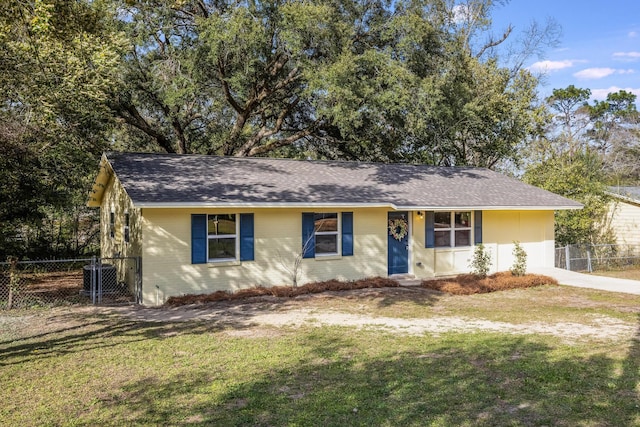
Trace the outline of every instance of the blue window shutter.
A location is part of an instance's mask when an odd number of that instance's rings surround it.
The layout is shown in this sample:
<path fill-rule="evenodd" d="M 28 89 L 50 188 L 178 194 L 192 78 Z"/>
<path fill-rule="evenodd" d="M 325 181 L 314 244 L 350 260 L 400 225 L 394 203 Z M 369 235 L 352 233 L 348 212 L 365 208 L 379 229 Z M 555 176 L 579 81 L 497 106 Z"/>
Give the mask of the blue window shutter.
<path fill-rule="evenodd" d="M 314 217 L 314 213 L 302 213 L 302 240 L 303 258 L 315 258 L 315 234 L 314 230 L 315 224 Z"/>
<path fill-rule="evenodd" d="M 342 212 L 342 256 L 353 256 L 353 212 Z"/>
<path fill-rule="evenodd" d="M 204 214 L 192 214 L 191 219 L 192 224 L 191 231 L 192 260 L 192 264 L 201 264 L 207 262 L 207 216 Z"/>
<path fill-rule="evenodd" d="M 254 214 L 240 214 L 240 261 L 254 261 Z"/>
<path fill-rule="evenodd" d="M 482 234 L 482 211 L 474 211 L 474 244 L 478 245 L 479 244 L 483 243 Z"/>
<path fill-rule="evenodd" d="M 425 211 L 425 248 L 434 248 L 435 246 L 435 215 L 434 211 Z"/>

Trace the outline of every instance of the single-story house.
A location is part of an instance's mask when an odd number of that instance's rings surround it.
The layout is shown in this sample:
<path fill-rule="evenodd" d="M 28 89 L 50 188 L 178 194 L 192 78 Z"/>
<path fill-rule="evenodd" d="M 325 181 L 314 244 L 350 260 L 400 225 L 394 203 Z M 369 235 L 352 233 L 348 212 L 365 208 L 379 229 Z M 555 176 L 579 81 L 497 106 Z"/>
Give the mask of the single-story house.
<path fill-rule="evenodd" d="M 487 169 L 466 167 L 461 168 L 418 165 L 162 154 L 108 153 L 103 156 L 88 204 L 101 210 L 101 256 L 140 256 L 142 261 L 142 304 L 161 304 L 171 295 L 209 293 L 219 290 L 232 291 L 257 285 L 268 286 L 293 284 L 295 276 L 298 284 L 331 279 L 350 280 L 368 277 L 404 274 L 423 279 L 468 272 L 475 244 L 483 243 L 492 256 L 492 271 L 508 270 L 513 263 L 513 244 L 518 240 L 528 255 L 528 265 L 553 267 L 554 263 L 554 210 L 581 209 L 579 203 Z"/>
<path fill-rule="evenodd" d="M 617 243 L 623 245 L 627 245 L 631 247 L 640 248 L 640 187 L 623 186 L 625 187 L 610 187 L 608 193 L 612 197 L 612 202 L 609 206 L 609 214 L 608 219 L 610 227 L 615 234 Z"/>

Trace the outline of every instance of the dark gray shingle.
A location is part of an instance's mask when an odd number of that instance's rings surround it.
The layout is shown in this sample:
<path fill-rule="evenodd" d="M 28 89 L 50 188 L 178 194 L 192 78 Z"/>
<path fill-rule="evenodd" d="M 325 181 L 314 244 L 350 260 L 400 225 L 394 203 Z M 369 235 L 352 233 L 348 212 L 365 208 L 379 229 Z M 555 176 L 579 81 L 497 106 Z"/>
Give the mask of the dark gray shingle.
<path fill-rule="evenodd" d="M 107 158 L 127 192 L 136 206 L 157 206 L 180 205 L 191 206 L 244 205 L 248 204 L 263 205 L 293 204 L 298 205 L 393 205 L 399 208 L 443 209 L 450 208 L 507 208 L 547 209 L 580 208 L 581 204 L 487 169 L 438 167 L 419 165 L 321 161 L 303 161 L 283 159 L 220 157 L 212 156 L 123 153 L 108 153 Z"/>

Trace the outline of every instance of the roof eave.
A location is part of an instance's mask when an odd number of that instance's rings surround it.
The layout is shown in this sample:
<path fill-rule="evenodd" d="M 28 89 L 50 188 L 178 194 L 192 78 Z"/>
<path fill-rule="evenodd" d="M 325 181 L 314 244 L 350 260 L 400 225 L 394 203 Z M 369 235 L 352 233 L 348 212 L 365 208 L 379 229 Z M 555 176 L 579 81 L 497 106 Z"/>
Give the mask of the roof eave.
<path fill-rule="evenodd" d="M 318 208 L 387 208 L 400 211 L 404 210 L 411 211 L 433 211 L 492 210 L 496 211 L 505 210 L 535 211 L 578 210 L 583 208 L 583 205 L 531 206 L 484 206 L 480 205 L 454 206 L 397 205 L 390 203 L 301 203 L 275 202 L 224 202 L 218 203 L 204 202 L 194 202 L 190 203 L 180 202 L 134 202 L 133 203 L 136 208 L 170 209 L 193 208 L 215 209 L 250 208 L 258 209 L 273 208 L 305 209 Z"/>
<path fill-rule="evenodd" d="M 113 170 L 105 154 L 103 155 L 100 162 L 100 168 L 88 197 L 87 204 L 88 207 L 100 207 L 103 199 L 105 189 L 110 179 L 113 174 Z"/>
<path fill-rule="evenodd" d="M 136 208 L 229 208 L 302 208 L 358 208 L 362 207 L 373 208 L 390 208 L 395 209 L 394 204 L 384 203 L 298 203 L 276 202 L 220 202 L 216 203 L 210 202 L 194 202 L 190 203 L 180 202 L 134 202 L 133 203 Z"/>
<path fill-rule="evenodd" d="M 398 206 L 397 210 L 415 210 L 438 211 L 458 211 L 467 210 L 490 211 L 516 210 L 521 211 L 539 211 L 543 210 L 545 211 L 568 210 L 579 210 L 584 207 L 581 205 L 529 205 L 525 206 L 515 205 L 500 205 L 496 206 L 476 205 L 470 205 L 466 206 L 436 206 L 438 207 L 430 206 Z"/>
<path fill-rule="evenodd" d="M 614 192 L 610 192 L 606 191 L 605 193 L 610 196 L 628 203 L 640 206 L 640 200 Z"/>

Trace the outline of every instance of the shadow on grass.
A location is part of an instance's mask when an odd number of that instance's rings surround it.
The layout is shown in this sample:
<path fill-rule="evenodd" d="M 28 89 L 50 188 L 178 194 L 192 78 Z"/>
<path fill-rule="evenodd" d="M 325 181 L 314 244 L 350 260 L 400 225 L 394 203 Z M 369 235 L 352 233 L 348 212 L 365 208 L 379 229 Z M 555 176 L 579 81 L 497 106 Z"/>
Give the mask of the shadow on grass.
<path fill-rule="evenodd" d="M 100 315 L 92 317 L 72 314 L 58 317 L 64 324 L 75 320 L 83 323 L 73 326 L 56 329 L 7 342 L 0 342 L 0 366 L 19 364 L 76 353 L 78 354 L 97 349 L 106 349 L 152 339 L 156 340 L 168 338 L 177 334 L 195 334 L 216 332 L 228 328 L 241 329 L 249 327 L 243 324 L 208 322 L 143 322 L 135 320 L 124 320 L 120 315 Z"/>
<path fill-rule="evenodd" d="M 373 302 L 376 307 L 381 308 L 391 307 L 398 304 L 408 303 L 415 305 L 429 307 L 434 306 L 445 294 L 441 292 L 416 286 L 399 286 L 401 287 L 378 289 L 371 289 L 352 291 L 333 292 L 327 294 L 328 297 L 343 298 L 347 300 L 353 300 L 355 304 L 360 304 L 364 302 Z"/>
<path fill-rule="evenodd" d="M 348 304 L 359 305 L 370 304 L 379 308 L 384 308 L 407 303 L 420 306 L 433 306 L 445 295 L 440 292 L 416 286 L 402 286 L 383 288 L 368 288 L 352 290 L 330 291 L 300 295 L 292 297 L 256 296 L 232 300 L 224 300 L 175 306 L 166 306 L 150 308 L 138 307 L 122 308 L 117 311 L 140 321 L 179 322 L 200 319 L 214 320 L 218 323 L 225 324 L 230 327 L 247 326 L 252 325 L 252 318 L 258 315 L 283 311 L 298 307 L 322 306 L 328 301 L 341 300 Z"/>
<path fill-rule="evenodd" d="M 52 322 L 70 326 L 47 328 L 47 331 L 8 341 L 0 341 L 0 366 L 5 366 L 88 351 L 93 349 L 111 347 L 184 333 L 192 334 L 217 332 L 226 329 L 241 330 L 255 327 L 252 317 L 267 312 L 276 312 L 298 302 L 304 304 L 311 298 L 344 298 L 348 300 L 360 301 L 364 298 L 374 302 L 380 307 L 386 307 L 403 302 L 422 305 L 433 305 L 442 294 L 426 289 L 397 287 L 399 288 L 373 288 L 360 290 L 327 292 L 323 294 L 310 294 L 293 298 L 259 297 L 244 300 L 226 301 L 175 308 L 166 308 L 122 307 L 114 310 L 114 314 L 97 314 L 91 315 L 70 313 L 52 318 Z"/>
<path fill-rule="evenodd" d="M 379 337 L 381 348 L 362 348 L 362 337 L 347 337 L 338 329 L 313 331 L 299 338 L 302 356 L 283 366 L 270 367 L 265 364 L 252 375 L 245 375 L 241 381 L 202 369 L 189 369 L 188 374 L 162 379 L 150 377 L 123 386 L 123 401 L 107 400 L 97 403 L 96 414 L 119 413 L 125 404 L 129 422 L 134 424 L 249 425 L 601 425 L 635 425 L 639 422 L 638 393 L 640 345 L 637 334 L 624 361 L 600 354 L 583 357 L 571 351 L 560 352 L 536 338 L 485 334 L 448 335 L 435 340 L 430 337 L 412 337 L 411 342 L 399 341 L 393 346 L 395 338 L 389 335 Z M 87 419 L 88 425 L 99 420 Z"/>

